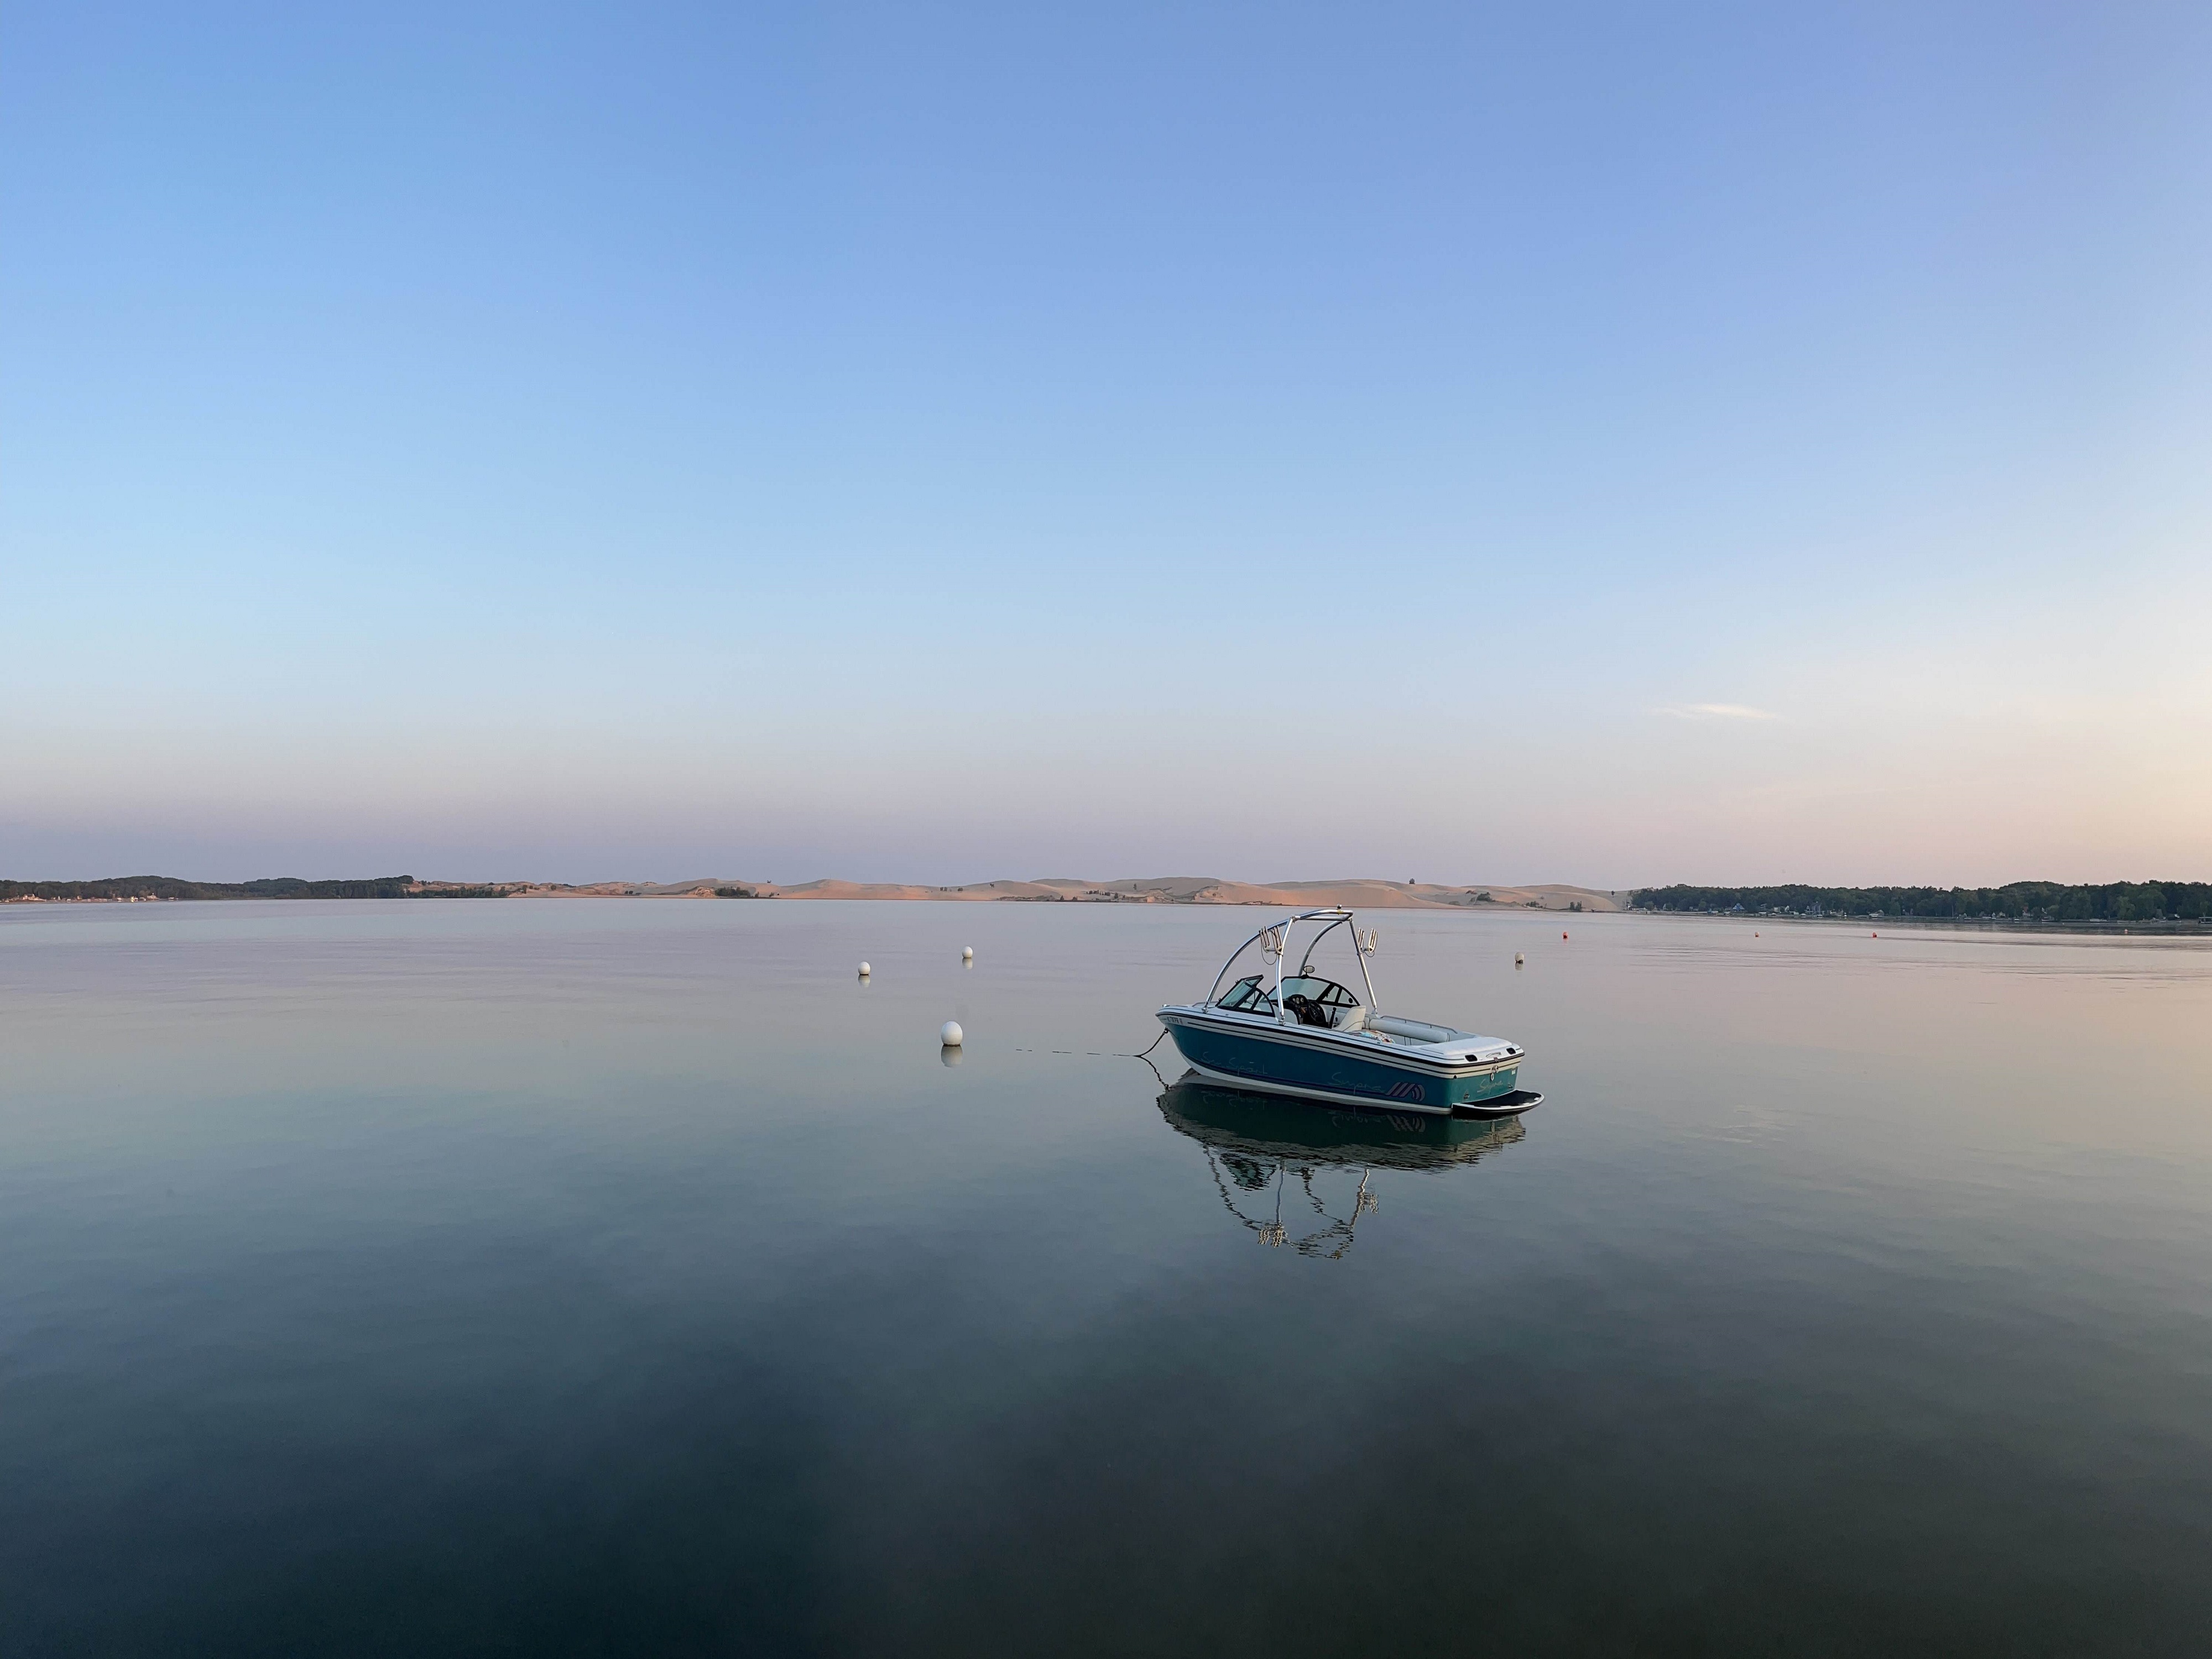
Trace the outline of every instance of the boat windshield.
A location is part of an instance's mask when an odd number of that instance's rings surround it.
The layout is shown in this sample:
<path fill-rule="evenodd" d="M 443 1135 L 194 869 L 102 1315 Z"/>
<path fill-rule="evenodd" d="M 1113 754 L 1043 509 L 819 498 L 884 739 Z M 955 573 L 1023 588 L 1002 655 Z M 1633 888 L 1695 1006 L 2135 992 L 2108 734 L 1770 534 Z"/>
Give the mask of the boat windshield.
<path fill-rule="evenodd" d="M 1349 1028 L 1346 1012 L 1359 1006 L 1357 998 L 1342 985 L 1314 975 L 1287 976 L 1282 982 L 1284 1004 L 1303 1024 Z M 1255 974 L 1239 980 L 1216 1004 L 1222 1008 L 1272 1017 L 1278 1012 L 1275 998 L 1263 982 L 1263 975 Z"/>
<path fill-rule="evenodd" d="M 1273 1015 L 1277 1012 L 1273 995 L 1261 983 L 1264 975 L 1255 974 L 1238 981 L 1217 1003 L 1218 1006 L 1233 1011 Z"/>

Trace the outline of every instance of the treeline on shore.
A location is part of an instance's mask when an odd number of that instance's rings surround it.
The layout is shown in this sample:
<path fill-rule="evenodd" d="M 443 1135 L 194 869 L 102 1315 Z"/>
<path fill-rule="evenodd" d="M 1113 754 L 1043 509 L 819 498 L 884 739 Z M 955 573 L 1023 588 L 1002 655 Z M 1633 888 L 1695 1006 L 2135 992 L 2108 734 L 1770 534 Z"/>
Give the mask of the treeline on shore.
<path fill-rule="evenodd" d="M 1711 887 L 1680 884 L 1635 892 L 1631 907 L 1638 909 L 1813 916 L 1826 915 L 1970 920 L 1991 919 L 2052 923 L 2138 922 L 2212 920 L 2212 883 L 2165 882 L 2069 884 L 2044 882 L 2019 882 L 1996 888 L 1887 887 L 1835 888 L 1797 884 L 1753 887 Z"/>
<path fill-rule="evenodd" d="M 497 887 L 441 886 L 421 889 L 410 875 L 352 880 L 307 880 L 296 878 L 264 878 L 241 883 L 202 883 L 161 876 L 119 877 L 79 882 L 0 881 L 0 902 L 28 899 L 58 902 L 78 901 L 278 899 L 379 899 L 418 897 L 493 897 L 504 896 L 506 890 Z"/>

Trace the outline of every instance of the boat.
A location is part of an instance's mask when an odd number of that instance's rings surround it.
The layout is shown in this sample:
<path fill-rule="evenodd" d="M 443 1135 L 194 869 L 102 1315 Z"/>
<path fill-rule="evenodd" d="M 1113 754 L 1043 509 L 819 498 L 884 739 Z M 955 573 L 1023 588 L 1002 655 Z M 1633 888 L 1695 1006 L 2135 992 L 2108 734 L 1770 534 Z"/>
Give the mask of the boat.
<path fill-rule="evenodd" d="M 1301 913 L 1263 926 L 1232 953 L 1202 1002 L 1162 1006 L 1157 1015 L 1194 1071 L 1216 1085 L 1374 1109 L 1474 1118 L 1516 1115 L 1540 1103 L 1543 1096 L 1517 1087 L 1524 1051 L 1518 1043 L 1379 1011 L 1368 965 L 1376 936 L 1360 933 L 1349 909 L 1328 908 Z M 1332 939 L 1352 954 L 1365 997 L 1315 971 L 1315 955 Z M 1259 969 L 1230 981 L 1233 969 L 1256 951 Z"/>

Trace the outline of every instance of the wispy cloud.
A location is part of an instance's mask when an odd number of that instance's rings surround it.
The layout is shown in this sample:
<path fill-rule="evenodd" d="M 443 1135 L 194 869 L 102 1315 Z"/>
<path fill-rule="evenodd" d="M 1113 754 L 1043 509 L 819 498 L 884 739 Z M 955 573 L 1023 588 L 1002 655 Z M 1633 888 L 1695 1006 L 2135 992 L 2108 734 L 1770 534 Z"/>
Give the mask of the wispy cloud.
<path fill-rule="evenodd" d="M 1687 720 L 1774 720 L 1782 717 L 1771 712 L 1742 704 L 1709 702 L 1662 707 L 1653 712 L 1669 717 Z"/>

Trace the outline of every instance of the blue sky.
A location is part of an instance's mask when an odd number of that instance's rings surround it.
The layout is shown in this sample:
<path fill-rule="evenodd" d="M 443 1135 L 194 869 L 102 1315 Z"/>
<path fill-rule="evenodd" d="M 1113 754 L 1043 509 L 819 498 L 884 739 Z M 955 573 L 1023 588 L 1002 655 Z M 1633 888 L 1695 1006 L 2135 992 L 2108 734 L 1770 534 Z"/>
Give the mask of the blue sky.
<path fill-rule="evenodd" d="M 10 7 L 0 46 L 0 874 L 873 877 L 1170 872 L 1589 882 L 2212 878 L 2212 22 L 2202 7 L 1887 7 L 465 9 Z"/>

